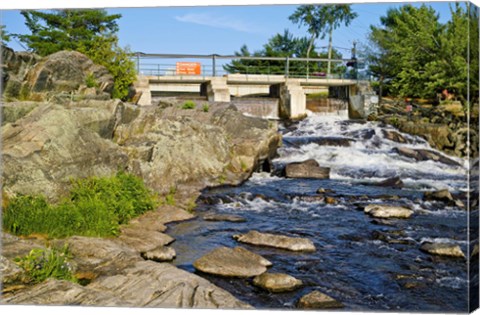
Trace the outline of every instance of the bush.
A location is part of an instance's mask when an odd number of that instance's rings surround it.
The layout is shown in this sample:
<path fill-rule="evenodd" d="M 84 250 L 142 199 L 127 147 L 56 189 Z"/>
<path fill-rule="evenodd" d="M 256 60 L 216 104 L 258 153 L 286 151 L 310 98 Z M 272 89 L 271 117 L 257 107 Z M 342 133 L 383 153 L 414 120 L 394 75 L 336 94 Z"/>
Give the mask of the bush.
<path fill-rule="evenodd" d="M 98 87 L 98 83 L 93 73 L 89 73 L 86 77 L 85 79 L 85 83 L 88 88 L 96 88 Z"/>
<path fill-rule="evenodd" d="M 26 271 L 27 281 L 34 284 L 42 282 L 49 278 L 54 278 L 56 279 L 77 282 L 77 280 L 72 273 L 68 261 L 71 258 L 66 245 L 61 251 L 54 248 L 44 249 L 33 249 L 27 256 L 18 258 L 15 259 L 16 264 Z"/>
<path fill-rule="evenodd" d="M 209 105 L 208 104 L 204 104 L 202 109 L 204 113 L 205 112 L 208 112 L 209 110 Z"/>
<path fill-rule="evenodd" d="M 182 109 L 195 109 L 196 107 L 196 106 L 195 102 L 188 100 L 190 101 L 186 101 L 182 106 Z"/>
<path fill-rule="evenodd" d="M 3 214 L 3 226 L 5 230 L 17 235 L 28 235 L 34 233 L 46 234 L 50 237 L 59 238 L 73 235 L 94 236 L 110 236 L 118 234 L 120 224 L 128 223 L 130 219 L 154 208 L 157 203 L 156 199 L 139 178 L 123 173 L 119 173 L 115 176 L 106 178 L 94 177 L 75 181 L 68 197 L 56 205 L 49 205 L 43 196 L 19 196 L 11 199 Z"/>

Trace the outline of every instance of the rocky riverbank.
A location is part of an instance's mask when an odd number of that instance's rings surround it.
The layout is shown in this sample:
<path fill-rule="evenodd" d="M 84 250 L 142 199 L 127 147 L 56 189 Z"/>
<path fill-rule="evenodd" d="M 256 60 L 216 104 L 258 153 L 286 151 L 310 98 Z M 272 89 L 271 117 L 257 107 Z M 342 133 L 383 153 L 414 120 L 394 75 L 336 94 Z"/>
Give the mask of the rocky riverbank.
<path fill-rule="evenodd" d="M 181 270 L 166 262 L 176 256 L 174 250 L 167 246 L 175 240 L 164 233 L 168 222 L 191 219 L 192 215 L 184 210 L 192 210 L 202 188 L 223 185 L 237 185 L 248 179 L 255 169 L 267 167 L 281 141 L 275 122 L 244 116 L 229 104 L 209 103 L 207 107 L 199 105 L 189 109 L 174 101 L 142 107 L 110 98 L 112 80 L 105 68 L 95 65 L 83 55 L 76 52 L 60 52 L 43 58 L 2 49 L 2 79 L 4 84 L 2 113 L 3 165 L 3 206 L 8 205 L 8 198 L 20 194 L 42 194 L 52 202 L 60 200 L 68 190 L 72 179 L 93 176 L 110 176 L 121 170 L 139 176 L 150 189 L 160 196 L 169 196 L 169 204 L 134 220 L 122 228 L 120 236 L 112 239 L 89 238 L 77 236 L 61 240 L 46 240 L 42 235 L 19 237 L 3 232 L 0 266 L 3 276 L 3 302 L 15 304 L 70 304 L 81 305 L 222 308 L 250 308 L 246 303 L 241 302 L 225 291 L 197 276 Z M 71 268 L 83 285 L 62 281 L 52 280 L 32 286 L 25 282 L 24 272 L 15 265 L 14 258 L 28 254 L 33 248 L 45 248 L 47 243 L 56 247 L 67 243 L 72 254 Z M 95 81 L 94 86 L 88 85 L 90 79 Z"/>

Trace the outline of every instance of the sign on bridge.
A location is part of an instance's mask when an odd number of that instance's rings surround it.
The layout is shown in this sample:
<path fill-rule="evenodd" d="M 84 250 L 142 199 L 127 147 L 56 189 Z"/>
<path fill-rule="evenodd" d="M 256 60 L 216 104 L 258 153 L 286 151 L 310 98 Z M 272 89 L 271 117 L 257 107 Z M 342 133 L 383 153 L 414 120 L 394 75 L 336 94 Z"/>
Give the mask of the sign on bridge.
<path fill-rule="evenodd" d="M 200 75 L 201 73 L 201 63 L 197 62 L 177 62 L 176 65 L 176 74 L 179 75 Z"/>

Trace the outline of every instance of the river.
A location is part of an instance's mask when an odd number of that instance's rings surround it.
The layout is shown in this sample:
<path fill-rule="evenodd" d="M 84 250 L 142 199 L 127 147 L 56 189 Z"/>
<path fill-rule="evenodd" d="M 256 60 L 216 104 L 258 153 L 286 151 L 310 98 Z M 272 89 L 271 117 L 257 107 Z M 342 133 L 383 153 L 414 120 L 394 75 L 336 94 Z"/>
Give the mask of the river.
<path fill-rule="evenodd" d="M 419 250 L 423 241 L 456 243 L 467 253 L 467 226 L 468 214 L 465 210 L 438 202 L 424 201 L 422 197 L 425 191 L 444 189 L 460 194 L 466 191 L 466 161 L 454 158 L 461 166 L 449 165 L 429 160 L 420 162 L 397 154 L 395 148 L 402 146 L 432 150 L 424 139 L 400 133 L 408 142 L 401 144 L 387 139 L 383 130 L 397 131 L 392 127 L 373 122 L 348 121 L 344 117 L 315 114 L 311 113 L 306 119 L 294 125 L 280 127 L 284 144 L 279 150 L 279 156 L 272 162 L 277 169 L 286 163 L 314 159 L 322 166 L 331 167 L 330 180 L 290 179 L 265 173 L 254 173 L 250 179 L 239 187 L 221 187 L 205 191 L 199 200 L 196 211 L 198 219 L 170 225 L 168 233 L 177 239 L 172 246 L 177 251 L 177 258 L 174 262 L 178 267 L 198 274 L 259 309 L 292 309 L 300 297 L 314 290 L 319 290 L 342 302 L 349 311 L 374 311 L 467 312 L 467 268 L 465 259 L 448 258 L 430 255 Z M 218 246 L 234 247 L 239 245 L 263 256 L 274 264 L 268 271 L 286 273 L 303 281 L 304 287 L 289 293 L 269 293 L 252 285 L 251 279 L 228 279 L 196 272 L 191 263 Z M 310 238 L 318 249 L 313 253 L 298 253 L 237 243 L 231 236 L 251 230 Z M 370 203 L 403 205 L 415 211 L 410 219 L 379 220 L 371 218 L 363 212 L 363 206 Z M 246 223 L 216 222 L 203 221 L 202 217 L 206 213 L 233 214 L 245 217 Z M 398 175 L 404 183 L 403 188 L 382 187 L 373 184 Z M 329 204 L 318 198 L 308 198 L 317 195 L 318 188 L 323 188 L 337 203 Z M 343 140 L 347 140 L 347 146 L 336 145 Z"/>

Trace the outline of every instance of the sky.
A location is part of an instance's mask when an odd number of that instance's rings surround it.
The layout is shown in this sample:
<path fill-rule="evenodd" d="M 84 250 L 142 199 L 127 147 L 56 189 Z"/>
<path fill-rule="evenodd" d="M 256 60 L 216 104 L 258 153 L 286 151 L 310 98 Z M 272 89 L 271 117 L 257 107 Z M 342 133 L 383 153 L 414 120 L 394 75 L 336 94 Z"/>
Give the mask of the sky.
<path fill-rule="evenodd" d="M 260 50 L 265 43 L 274 35 L 287 29 L 296 36 L 309 36 L 305 28 L 292 23 L 288 18 L 295 10 L 298 5 L 275 5 L 221 6 L 184 7 L 108 8 L 108 13 L 115 14 L 119 13 L 123 16 L 118 21 L 120 29 L 118 34 L 121 46 L 128 46 L 132 52 L 157 53 L 210 54 L 230 55 L 239 50 L 242 45 L 246 44 L 250 51 Z M 354 40 L 362 44 L 366 42 L 370 24 L 377 25 L 388 9 L 394 7 L 398 7 L 403 3 L 357 3 L 352 5 L 352 9 L 359 15 L 348 27 L 341 27 L 335 30 L 333 37 L 333 46 L 337 47 L 344 57 L 348 59 Z M 10 33 L 30 33 L 24 24 L 24 18 L 20 15 L 19 10 L 0 10 L 0 23 L 6 25 L 6 30 Z M 449 2 L 427 2 L 440 14 L 440 19 L 443 23 L 449 19 Z M 25 50 L 18 42 L 12 41 L 8 45 L 16 50 Z M 326 38 L 315 42 L 316 47 L 324 47 L 328 44 Z M 412 3 L 419 6 L 420 2 Z"/>

